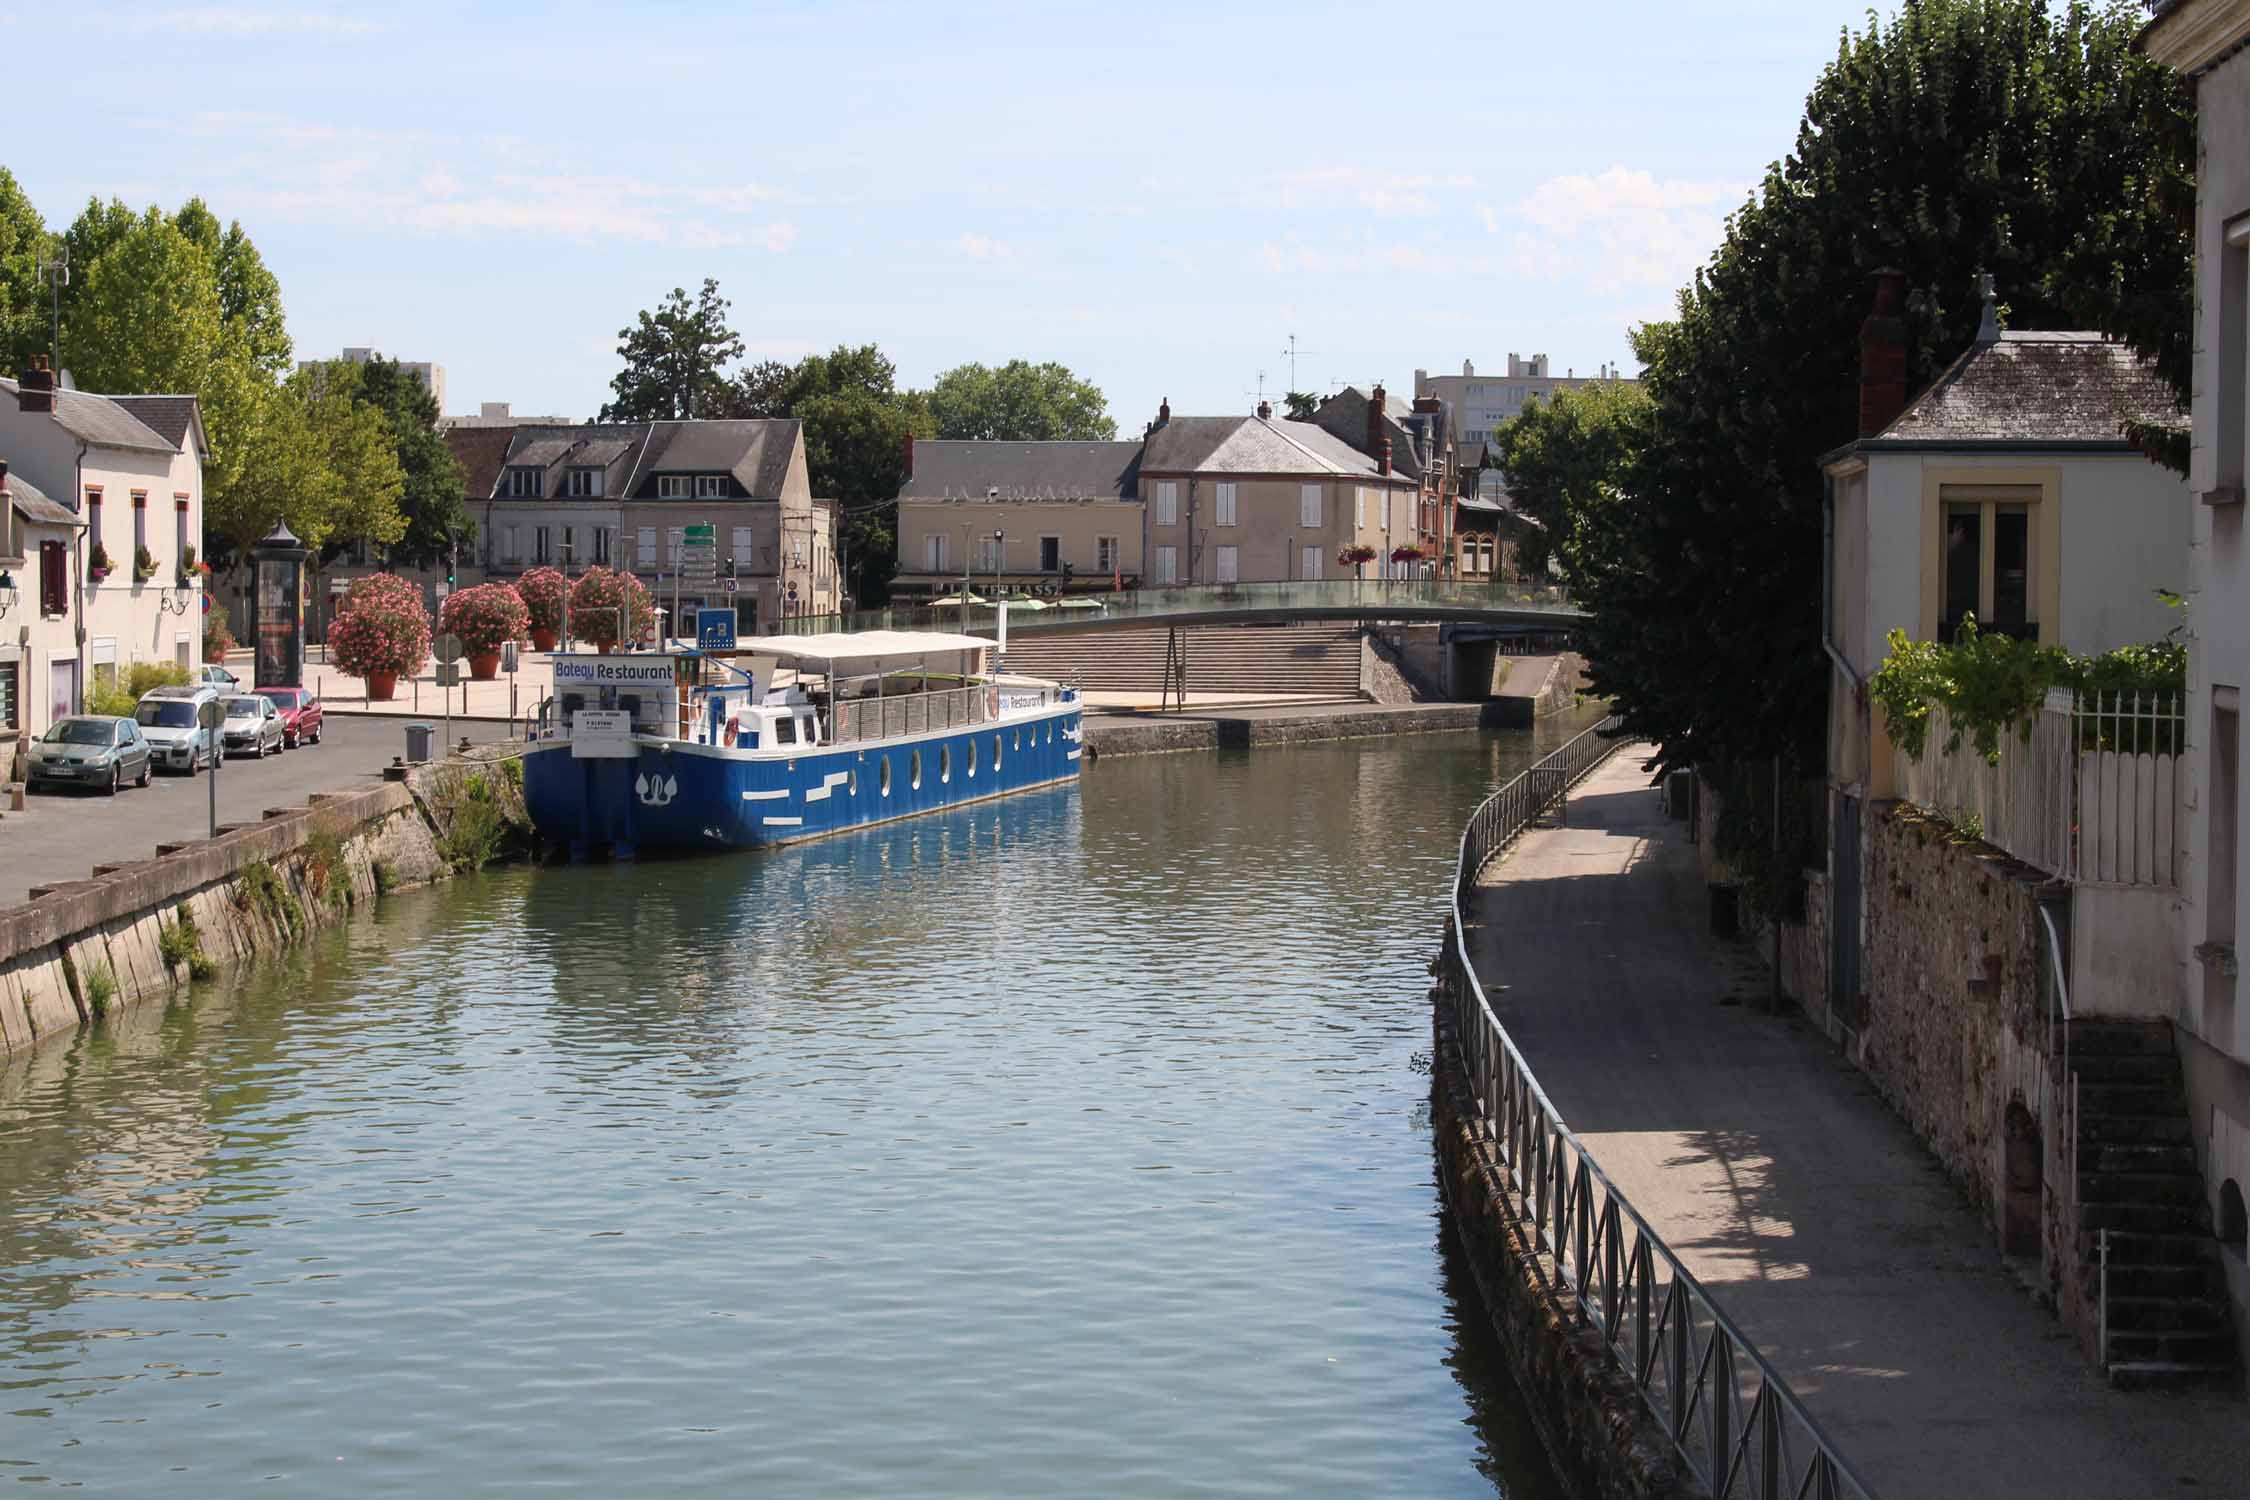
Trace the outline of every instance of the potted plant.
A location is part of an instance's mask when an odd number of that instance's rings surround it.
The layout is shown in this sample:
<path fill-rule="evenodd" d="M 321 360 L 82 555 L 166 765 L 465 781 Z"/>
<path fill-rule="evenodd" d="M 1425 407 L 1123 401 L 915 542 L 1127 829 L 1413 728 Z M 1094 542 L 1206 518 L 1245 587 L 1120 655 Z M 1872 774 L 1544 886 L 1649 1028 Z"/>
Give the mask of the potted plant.
<path fill-rule="evenodd" d="M 595 566 L 577 580 L 569 592 L 574 634 L 595 644 L 597 650 L 606 654 L 621 641 L 640 640 L 653 621 L 653 608 L 647 589 L 631 573 Z"/>
<path fill-rule="evenodd" d="M 1363 578 L 1364 565 L 1375 560 L 1378 555 L 1376 548 L 1363 542 L 1344 546 L 1338 554 L 1338 565 L 1353 568 L 1355 579 Z"/>
<path fill-rule="evenodd" d="M 207 563 L 199 561 L 195 547 L 183 548 L 176 576 L 176 582 L 179 586 L 186 587 L 209 578 L 213 571 Z"/>
<path fill-rule="evenodd" d="M 417 672 L 428 655 L 431 633 L 430 618 L 417 587 L 391 573 L 374 573 L 353 581 L 327 636 L 330 659 L 345 672 L 365 678 L 369 702 L 390 700 L 399 674 Z"/>
<path fill-rule="evenodd" d="M 87 574 L 90 583 L 98 584 L 107 578 L 112 569 L 112 563 L 103 545 L 97 541 L 91 544 L 87 552 Z"/>
<path fill-rule="evenodd" d="M 568 587 L 561 573 L 550 565 L 527 569 L 516 582 L 515 589 L 528 611 L 528 627 L 534 648 L 548 653 L 555 649 L 561 630 Z"/>
<path fill-rule="evenodd" d="M 157 571 L 157 564 L 153 554 L 145 545 L 136 546 L 133 563 L 133 578 L 136 583 L 144 583 L 154 577 Z"/>
<path fill-rule="evenodd" d="M 442 631 L 458 637 L 469 660 L 472 680 L 487 681 L 496 677 L 503 643 L 521 638 L 528 626 L 529 610 L 515 587 L 497 581 L 451 592 L 440 606 L 439 621 Z"/>

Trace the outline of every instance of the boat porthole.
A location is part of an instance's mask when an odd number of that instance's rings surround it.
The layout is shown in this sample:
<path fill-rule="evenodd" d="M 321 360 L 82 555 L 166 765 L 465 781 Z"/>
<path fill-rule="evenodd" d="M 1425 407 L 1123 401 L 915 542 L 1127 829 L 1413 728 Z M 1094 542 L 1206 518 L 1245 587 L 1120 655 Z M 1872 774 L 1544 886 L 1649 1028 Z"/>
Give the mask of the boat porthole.
<path fill-rule="evenodd" d="M 951 771 L 951 760 L 950 745 L 940 746 L 939 776 L 941 784 L 949 783 Z"/>
<path fill-rule="evenodd" d="M 919 790 L 922 783 L 922 762 L 921 753 L 918 749 L 912 752 L 910 760 L 910 788 Z"/>
<path fill-rule="evenodd" d="M 891 792 L 891 766 L 888 756 L 884 755 L 880 760 L 879 779 L 880 794 L 885 797 L 889 796 Z"/>
<path fill-rule="evenodd" d="M 1022 742 L 1021 727 L 1017 726 L 1012 733 L 1013 748 L 1020 751 Z"/>
<path fill-rule="evenodd" d="M 847 790 L 849 795 L 856 796 L 858 787 L 858 780 L 856 767 L 848 768 L 848 777 Z"/>
<path fill-rule="evenodd" d="M 993 737 L 993 757 L 995 775 L 999 772 L 1003 759 L 1003 744 L 1002 737 L 996 733 Z"/>
<path fill-rule="evenodd" d="M 1046 743 L 1051 744 L 1053 743 L 1054 730 L 1053 721 L 1049 720 L 1046 725 Z"/>
<path fill-rule="evenodd" d="M 966 773 L 968 777 L 972 779 L 976 776 L 978 769 L 978 745 L 973 737 L 968 742 L 967 750 Z"/>

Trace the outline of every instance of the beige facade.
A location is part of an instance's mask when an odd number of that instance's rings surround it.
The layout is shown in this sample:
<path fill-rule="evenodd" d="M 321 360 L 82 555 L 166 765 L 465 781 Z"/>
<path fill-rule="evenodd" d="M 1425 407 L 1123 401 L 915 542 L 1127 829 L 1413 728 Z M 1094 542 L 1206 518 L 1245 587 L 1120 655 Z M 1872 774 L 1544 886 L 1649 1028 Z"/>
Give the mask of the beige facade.
<path fill-rule="evenodd" d="M 1553 376 L 1548 355 L 1536 354 L 1527 358 L 1509 353 L 1506 374 L 1477 371 L 1473 363 L 1464 359 L 1460 376 L 1432 376 L 1425 370 L 1414 371 L 1414 394 L 1417 399 L 1434 398 L 1443 403 L 1464 464 L 1474 464 L 1500 427 L 1521 413 L 1528 403 L 1600 381 L 1632 381 L 1616 367 L 1602 364 L 1590 377 L 1577 377 L 1573 368 L 1560 377 Z M 1501 486 L 1497 474 L 1487 469 L 1479 482 L 1486 493 L 1496 493 Z"/>
<path fill-rule="evenodd" d="M 1390 550 L 1417 541 L 1417 486 L 1396 476 L 1357 479 L 1306 474 L 1165 474 L 1144 468 L 1141 482 L 1147 516 L 1147 582 L 1153 585 L 1239 583 L 1353 578 L 1355 569 L 1338 561 L 1345 548 L 1357 544 L 1372 547 L 1378 555 L 1360 571 L 1368 578 L 1391 575 Z"/>
<path fill-rule="evenodd" d="M 964 574 L 989 589 L 998 575 L 1000 587 L 1061 583 L 1067 566 L 1074 591 L 1143 576 L 1142 506 L 1133 501 L 1086 499 L 992 501 L 905 496 L 898 509 L 899 586 L 914 593 L 942 593 L 958 585 Z"/>

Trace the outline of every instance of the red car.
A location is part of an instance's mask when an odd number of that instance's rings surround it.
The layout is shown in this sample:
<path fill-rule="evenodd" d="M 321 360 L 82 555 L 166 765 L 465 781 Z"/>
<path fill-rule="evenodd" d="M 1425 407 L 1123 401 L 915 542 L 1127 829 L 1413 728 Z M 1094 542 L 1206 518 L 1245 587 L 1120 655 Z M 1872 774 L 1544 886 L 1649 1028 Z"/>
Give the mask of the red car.
<path fill-rule="evenodd" d="M 285 687 L 261 687 L 255 691 L 272 702 L 284 728 L 284 747 L 289 748 L 318 743 L 322 739 L 323 711 L 318 697 L 308 689 Z"/>

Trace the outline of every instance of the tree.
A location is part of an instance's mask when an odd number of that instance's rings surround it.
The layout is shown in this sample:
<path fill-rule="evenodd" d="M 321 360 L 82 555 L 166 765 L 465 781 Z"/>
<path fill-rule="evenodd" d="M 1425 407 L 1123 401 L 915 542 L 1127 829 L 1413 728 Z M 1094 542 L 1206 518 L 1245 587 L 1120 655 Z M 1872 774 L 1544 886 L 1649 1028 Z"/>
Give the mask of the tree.
<path fill-rule="evenodd" d="M 944 439 L 998 441 L 1113 441 L 1116 423 L 1109 417 L 1103 392 L 1058 363 L 1033 364 L 1019 358 L 995 369 L 971 362 L 940 374 L 926 396 L 936 438 Z"/>
<path fill-rule="evenodd" d="M 38 262 L 50 242 L 42 219 L 9 171 L 0 166 L 0 359 L 7 361 L 4 373 L 15 374 L 27 368 L 29 355 L 48 351 L 51 339 L 49 292 L 38 276 Z"/>
<path fill-rule="evenodd" d="M 330 367 L 322 364 L 297 373 L 261 402 L 240 444 L 244 461 L 241 479 L 217 494 L 207 492 L 206 529 L 236 556 L 283 519 L 308 547 L 318 550 L 343 542 L 362 541 L 384 547 L 400 540 L 407 526 L 398 506 L 405 487 L 390 430 L 378 408 L 356 400 L 348 383 L 329 378 Z"/>
<path fill-rule="evenodd" d="M 2172 73 L 2130 52 L 2137 17 L 2125 6 L 2049 8 L 2042 0 L 1908 0 L 1895 20 L 1846 37 L 1810 94 L 1795 148 L 1730 220 L 1725 240 L 1680 299 L 1677 320 L 1634 331 L 1651 405 L 1648 447 L 1616 499 L 1615 553 L 1578 579 L 1595 686 L 1616 700 L 1630 732 L 1658 743 L 1658 765 L 1744 763 L 1773 756 L 1804 769 L 1823 758 L 1829 669 L 1821 645 L 1821 454 L 1855 436 L 1859 329 L 1877 267 L 1898 267 L 1908 278 L 1908 388 L 1920 389 L 1971 342 L 1978 319 L 1977 272 L 1992 272 L 2019 328 L 2114 328 L 2148 350 L 2183 389 L 2193 267 L 2177 208 L 2193 165 L 2191 93 Z"/>
<path fill-rule="evenodd" d="M 211 258 L 218 281 L 222 315 L 240 338 L 253 364 L 276 379 L 288 373 L 294 345 L 286 330 L 278 283 L 237 220 L 221 229 L 218 220 L 199 197 L 188 201 L 173 217 L 173 223 Z"/>
<path fill-rule="evenodd" d="M 1315 420 L 1321 400 L 1310 393 L 1290 391 L 1284 397 L 1287 418 L 1291 420 L 1310 421 Z"/>
<path fill-rule="evenodd" d="M 601 409 L 600 422 L 664 420 L 713 415 L 713 407 L 724 404 L 727 384 L 721 368 L 744 354 L 742 339 L 726 322 L 731 303 L 719 295 L 717 280 L 705 278 L 699 296 L 691 302 L 684 288 L 675 288 L 654 312 L 641 311 L 634 325 L 620 330 L 617 353 L 626 363 L 611 383 L 615 398 Z"/>
<path fill-rule="evenodd" d="M 1550 556 L 1559 563 L 1566 584 L 1584 593 L 1627 564 L 1628 540 L 1619 533 L 1620 500 L 1648 443 L 1651 403 L 1645 391 L 1632 383 L 1604 381 L 1556 392 L 1550 400 L 1534 400 L 1493 434 L 1497 460 L 1515 507 L 1537 525 L 1519 544 L 1518 564 L 1535 577 L 1544 575 Z"/>
<path fill-rule="evenodd" d="M 406 525 L 401 538 L 391 546 L 392 558 L 424 566 L 444 558 L 450 546 L 470 547 L 476 536 L 476 525 L 466 504 L 463 475 L 437 426 L 440 414 L 435 397 L 399 362 L 377 357 L 356 368 L 357 398 L 381 413 L 392 437 L 403 486 L 399 507 Z"/>

